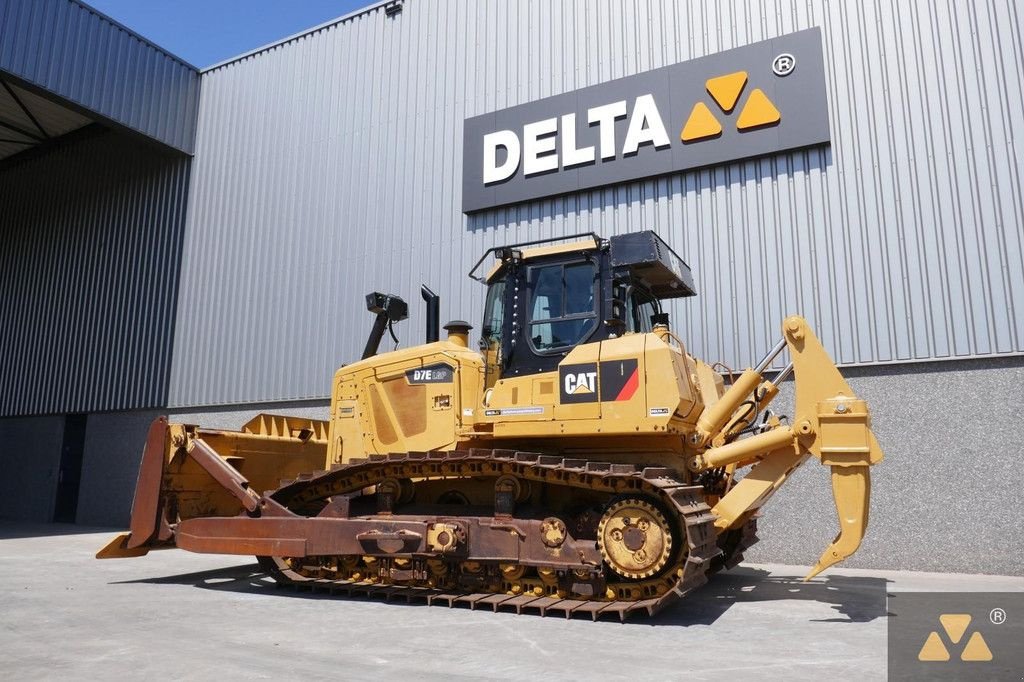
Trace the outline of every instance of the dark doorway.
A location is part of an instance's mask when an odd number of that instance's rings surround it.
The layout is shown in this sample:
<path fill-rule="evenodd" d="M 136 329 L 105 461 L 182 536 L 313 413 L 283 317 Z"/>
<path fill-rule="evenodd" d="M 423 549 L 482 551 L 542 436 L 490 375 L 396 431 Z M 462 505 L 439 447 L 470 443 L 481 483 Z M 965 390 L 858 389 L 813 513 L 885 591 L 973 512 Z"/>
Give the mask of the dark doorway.
<path fill-rule="evenodd" d="M 70 414 L 66 416 L 54 514 L 54 521 L 62 523 L 75 523 L 76 517 L 83 459 L 87 414 Z"/>

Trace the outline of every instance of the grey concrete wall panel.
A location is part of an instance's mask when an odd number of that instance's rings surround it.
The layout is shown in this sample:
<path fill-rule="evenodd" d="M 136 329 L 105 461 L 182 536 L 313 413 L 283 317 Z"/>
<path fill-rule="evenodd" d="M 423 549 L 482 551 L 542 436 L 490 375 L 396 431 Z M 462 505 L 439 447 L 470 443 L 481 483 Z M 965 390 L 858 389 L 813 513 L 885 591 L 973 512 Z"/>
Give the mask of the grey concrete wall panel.
<path fill-rule="evenodd" d="M 174 316 L 190 159 L 175 152 L 154 153 L 154 147 L 125 135 L 93 127 L 40 155 L 9 162 L 0 172 L 0 385 L 0 415 L 17 415 L 122 410 L 166 406 Z"/>
<path fill-rule="evenodd" d="M 49 92 L 103 118 L 186 153 L 193 151 L 200 82 L 199 73 L 195 68 L 90 7 L 74 0 L 0 0 L 0 70 L 10 73 L 28 84 Z"/>
<path fill-rule="evenodd" d="M 371 321 L 361 296 L 374 288 L 405 295 L 413 317 L 398 328 L 405 345 L 422 340 L 423 308 L 415 294 L 422 281 L 442 295 L 442 317 L 479 321 L 484 291 L 464 276 L 488 246 L 592 230 L 607 235 L 653 228 L 693 267 L 700 296 L 671 305 L 675 328 L 698 356 L 740 367 L 756 360 L 779 337 L 781 320 L 792 311 L 806 315 L 840 363 L 857 365 L 1024 353 L 1024 158 L 1016 132 L 1024 128 L 1020 3 L 830 2 L 531 1 L 449 2 L 409 0 L 393 19 L 375 7 L 204 73 L 170 401 L 181 406 L 326 397 L 334 368 L 359 357 Z M 832 145 L 462 215 L 462 125 L 466 119 L 813 27 L 821 27 Z"/>
<path fill-rule="evenodd" d="M 76 518 L 78 524 L 123 527 L 128 525 L 140 462 L 150 423 L 162 412 L 147 410 L 90 414 L 87 419 L 79 500 Z"/>
<path fill-rule="evenodd" d="M 0 519 L 39 522 L 50 522 L 52 518 L 63 440 L 64 420 L 62 416 L 0 418 L 0 489 Z"/>
<path fill-rule="evenodd" d="M 463 212 L 469 212 L 615 184 L 826 143 L 829 139 L 829 122 L 820 29 L 813 28 L 744 46 L 465 120 L 463 137 Z M 513 134 L 521 149 L 515 172 L 486 184 L 484 136 L 500 131 Z M 544 155 L 559 164 L 555 170 L 528 175 L 524 163 L 528 143 L 524 126 L 547 119 L 557 121 L 557 133 L 545 137 L 556 145 L 552 153 Z M 634 153 L 623 152 L 630 126 L 639 126 L 644 114 L 634 113 L 638 97 L 654 97 L 657 119 L 667 136 L 667 145 L 644 144 Z M 602 125 L 588 125 L 588 110 L 622 101 L 628 114 L 614 122 L 615 154 L 608 158 L 601 149 Z M 782 114 L 778 124 L 739 129 L 738 122 L 754 90 L 760 90 Z M 708 79 L 739 72 L 749 76 L 735 105 L 725 113 L 705 89 Z M 723 129 L 716 138 L 683 141 L 680 136 L 696 103 L 704 102 Z M 563 149 L 569 140 L 575 149 L 590 149 L 591 162 L 567 165 Z M 774 60 L 783 54 L 793 58 L 798 68 L 774 73 Z M 575 115 L 574 134 L 567 138 L 562 115 Z M 507 148 L 496 161 L 503 164 L 508 158 Z"/>

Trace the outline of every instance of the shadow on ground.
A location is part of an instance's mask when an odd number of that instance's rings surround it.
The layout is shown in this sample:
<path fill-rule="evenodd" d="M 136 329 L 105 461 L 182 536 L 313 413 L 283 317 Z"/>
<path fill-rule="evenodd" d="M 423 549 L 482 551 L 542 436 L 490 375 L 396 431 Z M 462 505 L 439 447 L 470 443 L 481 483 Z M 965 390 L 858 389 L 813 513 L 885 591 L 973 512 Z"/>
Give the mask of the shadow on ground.
<path fill-rule="evenodd" d="M 814 619 L 818 622 L 868 622 L 887 615 L 886 594 L 888 579 L 872 577 L 829 576 L 805 584 L 799 577 L 772 576 L 768 571 L 741 566 L 728 572 L 715 575 L 708 584 L 652 618 L 632 617 L 629 622 L 634 624 L 687 626 L 713 624 L 736 603 L 762 602 L 786 600 L 806 600 L 830 604 L 836 613 L 834 618 Z M 112 584 L 166 584 L 191 585 L 204 589 L 235 592 L 262 593 L 302 599 L 349 599 L 381 601 L 379 597 L 340 597 L 324 592 L 285 588 L 275 583 L 257 563 L 170 576 L 126 581 Z M 405 609 L 426 604 L 414 602 L 408 605 L 402 601 L 392 603 Z"/>
<path fill-rule="evenodd" d="M 806 583 L 799 577 L 771 575 L 768 571 L 741 566 L 730 571 L 713 576 L 707 585 L 670 608 L 649 620 L 650 624 L 709 625 L 717 620 L 734 604 L 788 600 L 803 600 L 829 604 L 836 613 L 833 618 L 813 619 L 817 622 L 843 622 L 852 623 L 869 622 L 887 615 L 887 585 L 890 581 L 883 578 L 828 575 Z"/>

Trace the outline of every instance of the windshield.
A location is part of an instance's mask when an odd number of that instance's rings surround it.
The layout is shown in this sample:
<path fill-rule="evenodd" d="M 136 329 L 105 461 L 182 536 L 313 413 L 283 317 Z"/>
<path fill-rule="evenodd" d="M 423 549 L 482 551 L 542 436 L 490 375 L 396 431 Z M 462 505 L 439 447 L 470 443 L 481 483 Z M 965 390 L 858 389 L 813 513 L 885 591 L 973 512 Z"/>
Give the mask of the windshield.
<path fill-rule="evenodd" d="M 530 325 L 529 339 L 534 349 L 538 351 L 547 351 L 574 346 L 590 336 L 596 326 L 597 319 L 596 302 L 597 269 L 592 262 L 571 263 L 531 267 L 529 273 L 530 305 L 529 309 Z"/>

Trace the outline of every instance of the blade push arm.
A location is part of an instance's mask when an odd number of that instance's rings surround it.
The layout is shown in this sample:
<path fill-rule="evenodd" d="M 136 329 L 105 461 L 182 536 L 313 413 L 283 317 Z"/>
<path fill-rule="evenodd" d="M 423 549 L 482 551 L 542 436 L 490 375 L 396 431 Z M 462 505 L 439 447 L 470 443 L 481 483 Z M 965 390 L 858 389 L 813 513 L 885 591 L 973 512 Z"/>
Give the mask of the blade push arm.
<path fill-rule="evenodd" d="M 774 397 L 778 390 L 773 382 L 763 381 L 761 375 L 768 363 L 746 371 L 722 397 L 720 401 L 706 410 L 709 419 L 702 415 L 690 444 L 699 451 L 691 460 L 691 468 L 700 471 L 735 465 L 753 464 L 751 470 L 722 497 L 713 509 L 717 517 L 716 526 L 722 531 L 742 526 L 774 493 L 797 467 L 812 456 L 831 469 L 833 493 L 840 524 L 839 533 L 809 574 L 807 580 L 853 554 L 859 546 L 867 527 L 870 492 L 869 467 L 882 459 L 882 452 L 870 427 L 870 416 L 866 402 L 857 398 L 803 318 L 792 316 L 783 323 L 784 344 L 790 351 L 795 382 L 795 407 L 792 426 L 774 422 L 758 434 L 726 443 L 724 436 L 735 433 L 736 412 L 757 386 L 756 401 L 765 405 L 765 396 Z M 781 348 L 781 344 L 768 356 L 773 358 Z"/>

